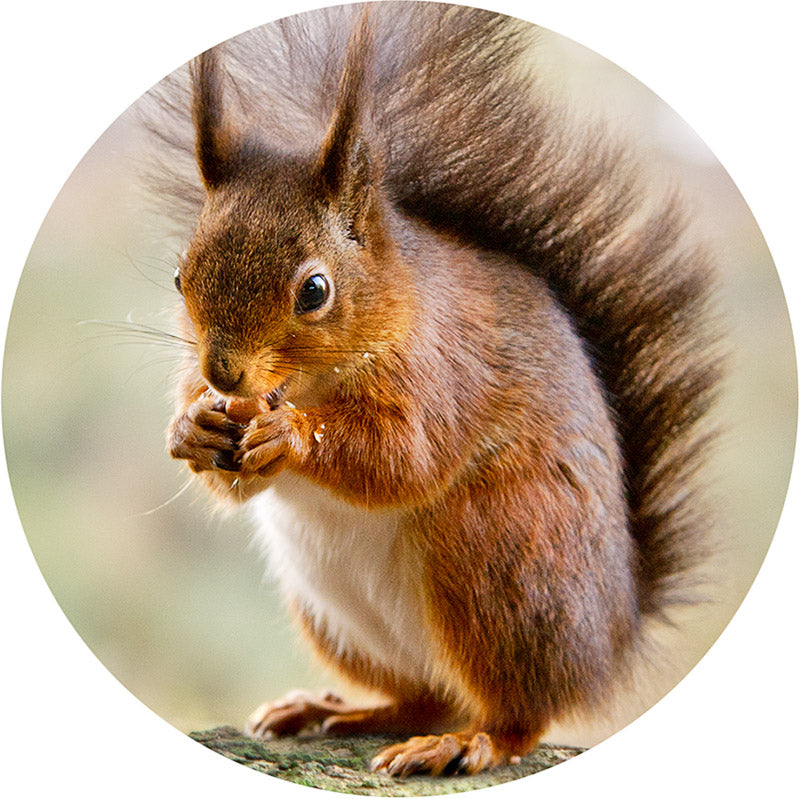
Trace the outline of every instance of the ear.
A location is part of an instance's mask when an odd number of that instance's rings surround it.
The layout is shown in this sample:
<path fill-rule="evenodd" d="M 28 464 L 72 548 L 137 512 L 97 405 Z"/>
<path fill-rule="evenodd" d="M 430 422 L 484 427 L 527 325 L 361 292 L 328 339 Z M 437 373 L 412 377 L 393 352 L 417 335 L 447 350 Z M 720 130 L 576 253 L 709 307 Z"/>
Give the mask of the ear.
<path fill-rule="evenodd" d="M 346 221 L 349 235 L 363 245 L 370 221 L 376 209 L 375 196 L 378 178 L 377 163 L 366 132 L 366 120 L 368 115 L 367 80 L 372 58 L 372 38 L 366 13 L 351 37 L 347 50 L 344 68 L 339 84 L 333 117 L 324 141 L 317 169 L 324 200 L 330 203 Z"/>
<path fill-rule="evenodd" d="M 200 173 L 206 188 L 214 188 L 220 185 L 229 175 L 234 152 L 234 146 L 231 132 L 225 121 L 224 106 L 224 84 L 219 55 L 219 48 L 213 48 L 203 53 L 194 60 L 191 66 L 192 98 L 192 115 L 195 131 L 195 153 Z"/>

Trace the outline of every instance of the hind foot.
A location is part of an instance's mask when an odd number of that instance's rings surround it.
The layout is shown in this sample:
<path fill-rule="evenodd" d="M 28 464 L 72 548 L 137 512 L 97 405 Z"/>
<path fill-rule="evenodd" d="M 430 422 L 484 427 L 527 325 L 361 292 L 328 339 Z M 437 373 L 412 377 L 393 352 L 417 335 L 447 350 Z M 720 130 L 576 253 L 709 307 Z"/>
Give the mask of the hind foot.
<path fill-rule="evenodd" d="M 370 767 L 372 771 L 384 771 L 395 777 L 402 778 L 414 773 L 428 773 L 435 776 L 444 772 L 474 774 L 516 759 L 518 755 L 500 747 L 487 732 L 461 732 L 449 734 L 414 737 L 403 743 L 391 746 L 381 752 L 372 760 Z"/>
<path fill-rule="evenodd" d="M 306 729 L 314 728 L 327 735 L 353 735 L 379 733 L 395 733 L 406 736 L 419 731 L 432 732 L 447 728 L 454 718 L 454 714 L 447 703 L 433 697 L 423 695 L 371 707 L 358 707 L 348 704 L 331 692 L 318 697 L 309 691 L 292 691 L 278 702 L 266 702 L 251 715 L 246 728 L 247 734 L 257 738 L 270 738 L 280 735 L 294 735 Z"/>
<path fill-rule="evenodd" d="M 261 739 L 284 735 L 293 735 L 310 728 L 317 729 L 324 734 L 335 735 L 390 733 L 408 734 L 438 727 L 450 717 L 449 709 L 445 704 L 429 698 L 418 698 L 414 701 L 397 702 L 375 707 L 358 707 L 349 705 L 333 693 L 317 696 L 307 691 L 297 690 L 291 692 L 279 701 L 264 703 L 251 715 L 246 728 L 247 734 Z"/>
<path fill-rule="evenodd" d="M 342 712 L 352 711 L 341 698 L 329 692 L 319 697 L 307 691 L 295 690 L 276 702 L 266 702 L 257 708 L 249 717 L 245 730 L 249 736 L 266 739 L 283 735 L 294 735 L 305 729 L 318 725 Z"/>

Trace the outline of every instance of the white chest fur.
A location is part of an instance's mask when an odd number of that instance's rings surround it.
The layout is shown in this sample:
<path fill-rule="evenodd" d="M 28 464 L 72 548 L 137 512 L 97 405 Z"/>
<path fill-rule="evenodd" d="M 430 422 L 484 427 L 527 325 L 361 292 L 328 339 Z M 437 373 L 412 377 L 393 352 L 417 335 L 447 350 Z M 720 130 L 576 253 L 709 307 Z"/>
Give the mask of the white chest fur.
<path fill-rule="evenodd" d="M 431 672 L 430 649 L 420 591 L 421 574 L 418 561 L 401 533 L 399 511 L 372 511 L 352 506 L 305 479 L 288 473 L 281 473 L 267 490 L 252 500 L 258 527 L 258 539 L 283 590 L 310 612 L 315 623 L 322 623 L 340 652 L 356 652 L 400 675 L 416 680 L 425 680 Z"/>

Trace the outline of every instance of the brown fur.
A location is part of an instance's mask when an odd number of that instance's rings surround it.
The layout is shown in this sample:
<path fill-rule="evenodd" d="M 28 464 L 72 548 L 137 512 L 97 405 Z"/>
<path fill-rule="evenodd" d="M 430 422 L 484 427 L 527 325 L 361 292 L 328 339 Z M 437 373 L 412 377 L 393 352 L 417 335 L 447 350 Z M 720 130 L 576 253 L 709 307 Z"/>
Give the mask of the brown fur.
<path fill-rule="evenodd" d="M 188 462 L 220 497 L 243 500 L 262 490 L 279 470 L 293 470 L 358 506 L 403 510 L 402 533 L 418 552 L 431 644 L 445 677 L 441 685 L 410 685 L 360 652 L 342 652 L 306 617 L 303 627 L 327 660 L 355 681 L 383 691 L 393 703 L 377 710 L 350 709 L 340 726 L 408 731 L 416 702 L 421 726 L 467 712 L 467 726 L 452 736 L 413 739 L 375 762 L 399 775 L 419 768 L 437 773 L 450 763 L 475 771 L 528 751 L 552 721 L 577 708 L 592 708 L 605 701 L 635 647 L 644 614 L 658 614 L 682 596 L 676 585 L 696 560 L 705 526 L 691 486 L 708 438 L 699 427 L 719 372 L 705 308 L 711 291 L 705 256 L 684 244 L 676 201 L 642 216 L 634 167 L 596 132 L 581 134 L 547 103 L 536 101 L 518 58 L 530 44 L 526 25 L 485 12 L 387 3 L 359 23 L 348 10 L 333 10 L 282 23 L 264 35 L 280 52 L 271 67 L 251 42 L 201 56 L 193 71 L 194 149 L 206 191 L 194 234 L 180 270 L 187 325 L 198 345 L 182 379 L 178 409 L 168 435 L 171 454 Z M 294 304 L 309 271 L 324 269 L 336 295 L 323 309 L 300 315 Z M 269 410 L 237 425 L 208 386 L 229 397 L 278 397 Z M 329 705 L 304 702 L 292 722 L 281 705 L 281 725 L 316 719 Z M 313 45 L 318 28 L 331 31 L 325 53 Z M 241 67 L 248 57 L 256 63 L 256 82 Z M 176 108 L 175 95 L 161 95 L 161 107 Z M 198 194 L 177 189 L 190 206 Z M 180 137 L 160 131 L 179 150 Z"/>

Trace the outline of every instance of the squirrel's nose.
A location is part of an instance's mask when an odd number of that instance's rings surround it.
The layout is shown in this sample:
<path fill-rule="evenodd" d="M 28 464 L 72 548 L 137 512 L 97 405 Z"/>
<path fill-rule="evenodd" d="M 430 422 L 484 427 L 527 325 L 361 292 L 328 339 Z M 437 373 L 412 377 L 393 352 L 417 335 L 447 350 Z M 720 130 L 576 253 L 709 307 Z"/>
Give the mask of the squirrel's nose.
<path fill-rule="evenodd" d="M 236 374 L 226 371 L 224 367 L 213 367 L 207 378 L 212 387 L 223 393 L 233 393 L 241 383 L 245 372 L 241 370 Z"/>
<path fill-rule="evenodd" d="M 211 387 L 222 393 L 235 393 L 242 383 L 244 378 L 244 371 L 240 366 L 227 356 L 210 352 L 204 360 L 203 373 L 205 378 Z"/>

